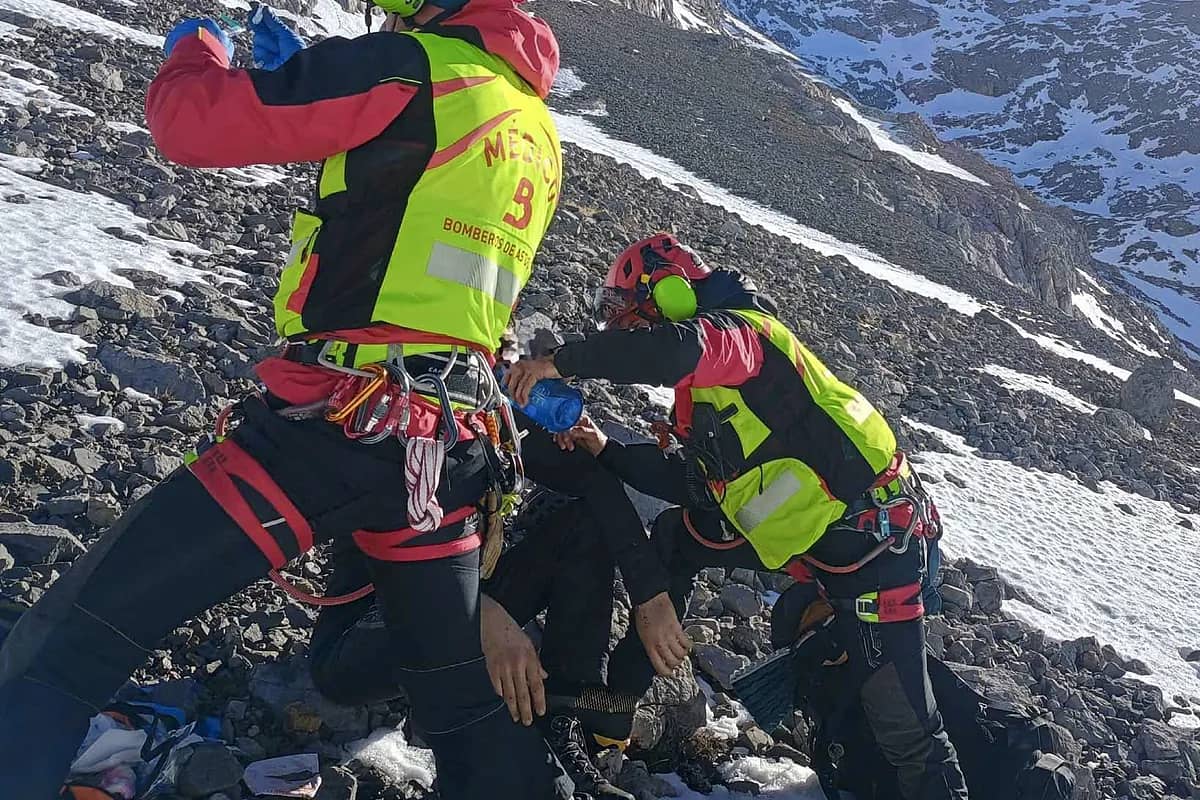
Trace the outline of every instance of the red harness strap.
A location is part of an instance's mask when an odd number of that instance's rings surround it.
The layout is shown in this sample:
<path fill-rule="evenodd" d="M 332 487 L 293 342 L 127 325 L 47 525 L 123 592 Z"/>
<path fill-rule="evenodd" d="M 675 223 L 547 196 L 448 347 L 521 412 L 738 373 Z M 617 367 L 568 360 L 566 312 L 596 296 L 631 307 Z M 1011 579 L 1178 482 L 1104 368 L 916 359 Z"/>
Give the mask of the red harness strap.
<path fill-rule="evenodd" d="M 406 546 L 407 542 L 428 532 L 408 527 L 391 531 L 374 531 L 358 530 L 353 533 L 353 539 L 361 551 L 368 556 L 377 560 L 396 562 L 409 562 L 441 559 L 473 551 L 482 545 L 482 538 L 478 529 L 467 536 L 443 543 L 417 546 Z M 476 507 L 472 505 L 463 507 L 444 516 L 441 528 L 464 521 L 477 512 Z"/>
<path fill-rule="evenodd" d="M 189 467 L 191 472 L 223 509 L 239 526 L 261 551 L 275 570 L 284 566 L 289 560 L 265 526 L 273 524 L 277 520 L 261 520 L 242 495 L 233 479 L 243 480 L 262 496 L 280 516 L 295 536 L 299 553 L 305 552 L 313 547 L 313 532 L 307 521 L 278 485 L 261 466 L 233 440 L 225 439 L 206 450 Z"/>
<path fill-rule="evenodd" d="M 747 541 L 744 536 L 739 536 L 728 542 L 721 542 L 712 540 L 705 537 L 693 526 L 689 511 L 685 509 L 682 516 L 685 527 L 688 532 L 698 543 L 707 548 L 720 551 L 731 550 L 741 546 Z"/>

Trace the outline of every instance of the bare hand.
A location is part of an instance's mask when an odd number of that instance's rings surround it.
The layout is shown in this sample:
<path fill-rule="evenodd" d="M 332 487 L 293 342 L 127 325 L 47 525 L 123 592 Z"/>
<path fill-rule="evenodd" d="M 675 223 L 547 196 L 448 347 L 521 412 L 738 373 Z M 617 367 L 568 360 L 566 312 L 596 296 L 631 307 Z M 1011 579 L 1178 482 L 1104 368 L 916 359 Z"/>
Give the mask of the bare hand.
<path fill-rule="evenodd" d="M 547 675 L 530 640 L 503 607 L 487 595 L 481 597 L 481 639 L 487 668 L 495 693 L 504 699 L 513 720 L 527 726 L 532 724 L 534 715 L 545 716 L 546 702 L 543 682 Z"/>
<path fill-rule="evenodd" d="M 608 437 L 591 418 L 585 415 L 579 421 L 576 425 L 566 432 L 556 435 L 555 438 L 561 449 L 571 451 L 577 446 L 581 446 L 593 456 L 597 456 L 606 448 L 608 441 Z"/>
<path fill-rule="evenodd" d="M 553 356 L 544 356 L 536 359 L 523 359 L 511 365 L 505 373 L 504 382 L 512 399 L 520 406 L 529 404 L 530 394 L 534 386 L 539 380 L 548 379 L 553 379 L 562 377 L 555 366 Z"/>
<path fill-rule="evenodd" d="M 673 605 L 667 593 L 663 592 L 635 608 L 635 624 L 646 651 L 657 673 L 664 676 L 670 676 L 685 659 L 691 648 L 691 641 L 683 630 Z"/>

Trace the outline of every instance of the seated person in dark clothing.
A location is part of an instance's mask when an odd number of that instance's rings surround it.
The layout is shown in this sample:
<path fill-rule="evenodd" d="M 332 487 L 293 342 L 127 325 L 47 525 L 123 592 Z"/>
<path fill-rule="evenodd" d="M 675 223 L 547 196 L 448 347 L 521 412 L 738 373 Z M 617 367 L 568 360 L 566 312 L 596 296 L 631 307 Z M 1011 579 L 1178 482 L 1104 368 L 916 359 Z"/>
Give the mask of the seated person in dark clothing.
<path fill-rule="evenodd" d="M 636 703 L 645 690 L 635 672 L 636 685 L 603 684 L 612 616 L 614 564 L 621 567 L 622 578 L 637 608 L 634 616 L 641 639 L 654 654 L 653 666 L 668 675 L 685 659 L 689 644 L 666 592 L 667 580 L 622 482 L 582 449 L 563 450 L 552 437 L 517 412 L 517 423 L 526 433 L 522 445 L 526 474 L 540 485 L 563 494 L 542 491 L 518 517 L 516 528 L 527 535 L 501 557 L 494 573 L 484 585 L 481 606 L 483 648 L 493 687 L 505 700 L 513 719 L 530 725 L 536 718 L 552 748 L 580 791 L 596 797 L 631 797 L 603 780 L 588 756 L 598 746 L 623 745 L 628 736 Z M 311 667 L 317 687 L 332 700 L 347 704 L 371 704 L 400 695 L 400 680 L 388 668 L 388 645 L 382 619 L 372 596 L 348 604 L 322 608 L 312 638 Z M 353 547 L 334 548 L 329 594 L 349 593 L 371 582 L 365 561 Z M 549 607 L 549 619 L 539 655 L 521 628 Z M 516 350 L 510 336 L 506 350 Z"/>

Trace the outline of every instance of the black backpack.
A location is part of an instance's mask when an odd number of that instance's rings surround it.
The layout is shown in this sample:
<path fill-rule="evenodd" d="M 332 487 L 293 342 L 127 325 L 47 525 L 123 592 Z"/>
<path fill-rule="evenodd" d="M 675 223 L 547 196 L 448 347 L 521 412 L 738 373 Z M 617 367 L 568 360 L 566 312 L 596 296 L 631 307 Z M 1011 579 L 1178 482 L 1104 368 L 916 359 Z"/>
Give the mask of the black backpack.
<path fill-rule="evenodd" d="M 1056 751 L 1059 745 L 1048 720 L 1033 709 L 994 701 L 981 695 L 942 661 L 927 653 L 928 674 L 948 735 L 956 748 L 971 800 L 1071 800 L 1076 780 L 1068 763 Z M 858 800 L 894 800 L 900 796 L 895 771 L 878 749 L 858 701 L 858 687 L 851 685 L 846 670 L 824 666 L 832 653 L 841 651 L 827 626 L 787 659 L 795 689 L 794 703 L 811 721 L 810 739 L 813 767 L 827 796 L 836 799 L 839 790 L 852 793 Z M 801 615 L 816 596 L 815 589 L 799 584 L 779 598 L 772 619 L 772 644 L 779 650 L 795 640 Z M 766 698 L 764 710 L 777 720 L 783 716 Z"/>

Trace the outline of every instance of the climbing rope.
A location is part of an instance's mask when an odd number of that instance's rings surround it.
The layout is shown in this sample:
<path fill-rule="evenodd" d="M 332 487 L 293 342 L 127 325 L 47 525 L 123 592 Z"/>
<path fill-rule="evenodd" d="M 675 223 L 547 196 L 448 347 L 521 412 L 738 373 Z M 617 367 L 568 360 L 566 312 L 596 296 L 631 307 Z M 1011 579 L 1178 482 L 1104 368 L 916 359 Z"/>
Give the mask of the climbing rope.
<path fill-rule="evenodd" d="M 425 437 L 412 437 L 408 443 L 405 461 L 405 482 L 408 495 L 407 508 L 408 522 L 413 529 L 423 532 L 432 532 L 440 527 L 445 514 L 436 496 L 445 462 L 446 447 L 444 440 Z"/>

